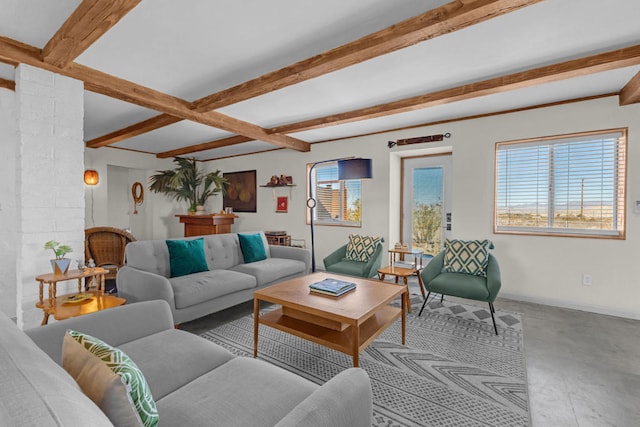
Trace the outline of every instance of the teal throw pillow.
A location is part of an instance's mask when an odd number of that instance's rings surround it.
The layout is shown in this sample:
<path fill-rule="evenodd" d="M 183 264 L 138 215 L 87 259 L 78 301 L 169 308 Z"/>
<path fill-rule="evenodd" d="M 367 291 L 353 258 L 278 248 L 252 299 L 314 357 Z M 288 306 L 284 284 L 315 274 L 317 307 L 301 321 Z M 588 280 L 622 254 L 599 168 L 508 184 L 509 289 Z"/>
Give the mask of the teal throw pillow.
<path fill-rule="evenodd" d="M 461 273 L 485 277 L 489 259 L 488 250 L 494 247 L 490 240 L 473 240 L 467 241 L 451 239 L 445 239 L 445 249 L 444 262 L 442 272 L 448 272 Z"/>
<path fill-rule="evenodd" d="M 362 236 L 355 234 L 350 234 L 346 250 L 346 259 L 354 261 L 368 262 L 371 257 L 374 254 L 377 247 L 382 241 L 382 237 Z"/>
<path fill-rule="evenodd" d="M 206 260 L 204 249 L 204 242 L 203 237 L 191 240 L 166 240 L 167 245 L 170 257 L 170 277 L 177 277 L 199 272 L 208 271 L 208 266 Z"/>
<path fill-rule="evenodd" d="M 159 420 L 158 411 L 147 381 L 137 365 L 122 351 L 92 336 L 71 330 L 67 330 L 63 342 L 63 366 L 78 383 L 83 391 L 101 408 L 115 425 L 140 425 L 146 427 L 157 427 Z"/>
<path fill-rule="evenodd" d="M 252 234 L 243 234 L 239 233 L 238 236 L 245 263 L 250 263 L 266 259 L 267 258 L 265 249 L 262 237 L 260 233 Z"/>

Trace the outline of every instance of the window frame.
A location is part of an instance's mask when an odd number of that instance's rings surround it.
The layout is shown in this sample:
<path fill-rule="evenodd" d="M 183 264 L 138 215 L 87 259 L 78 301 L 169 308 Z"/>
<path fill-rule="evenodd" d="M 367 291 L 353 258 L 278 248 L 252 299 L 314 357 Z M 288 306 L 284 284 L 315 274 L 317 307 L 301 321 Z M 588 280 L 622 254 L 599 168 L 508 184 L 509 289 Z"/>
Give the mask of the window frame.
<path fill-rule="evenodd" d="M 362 197 L 362 179 L 348 181 L 360 181 L 360 218 L 359 222 L 342 220 L 332 220 L 314 219 L 313 222 L 314 226 L 332 226 L 343 227 L 362 228 L 362 212 L 363 208 Z M 319 164 L 315 164 L 313 172 L 312 183 L 314 178 L 317 180 L 317 173 L 319 169 L 335 166 L 337 169 L 338 160 Z M 308 163 L 306 169 L 306 178 L 307 182 L 306 189 L 307 199 L 311 198 L 310 189 L 310 171 L 314 164 L 315 163 Z M 341 195 L 345 190 L 347 180 L 336 180 L 323 181 L 321 182 L 332 183 L 339 183 Z M 306 224 L 310 226 L 311 208 L 306 208 Z M 316 201 L 316 214 L 319 203 L 315 193 L 314 198 Z"/>
<path fill-rule="evenodd" d="M 494 162 L 494 198 L 493 229 L 494 234 L 531 235 L 542 236 L 590 238 L 603 239 L 626 240 L 626 221 L 628 158 L 628 128 L 619 128 L 589 131 L 541 137 L 499 142 L 495 143 Z M 613 200 L 614 205 L 612 209 L 617 219 L 615 224 L 617 228 L 610 231 L 600 229 L 572 228 L 534 227 L 500 226 L 498 222 L 499 206 L 498 208 L 499 194 L 498 182 L 499 176 L 499 159 L 500 147 L 515 144 L 537 146 L 544 146 L 555 140 L 567 140 L 581 138 L 587 143 L 592 136 L 604 135 L 614 133 L 619 133 L 617 155 L 613 161 L 616 172 L 616 178 L 617 186 Z M 553 178 L 548 174 L 549 182 L 547 193 L 550 201 L 547 208 L 548 213 L 554 213 L 552 188 L 554 183 Z"/>

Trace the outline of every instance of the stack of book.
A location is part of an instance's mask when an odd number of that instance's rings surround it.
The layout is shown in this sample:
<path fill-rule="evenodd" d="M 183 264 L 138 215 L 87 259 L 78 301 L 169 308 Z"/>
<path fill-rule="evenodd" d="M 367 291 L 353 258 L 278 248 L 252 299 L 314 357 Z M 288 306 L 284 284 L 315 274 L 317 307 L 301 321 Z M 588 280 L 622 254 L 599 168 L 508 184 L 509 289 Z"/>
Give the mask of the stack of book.
<path fill-rule="evenodd" d="M 339 296 L 356 288 L 355 283 L 343 281 L 336 279 L 328 278 L 318 282 L 309 285 L 311 292 L 323 294 L 333 296 Z"/>

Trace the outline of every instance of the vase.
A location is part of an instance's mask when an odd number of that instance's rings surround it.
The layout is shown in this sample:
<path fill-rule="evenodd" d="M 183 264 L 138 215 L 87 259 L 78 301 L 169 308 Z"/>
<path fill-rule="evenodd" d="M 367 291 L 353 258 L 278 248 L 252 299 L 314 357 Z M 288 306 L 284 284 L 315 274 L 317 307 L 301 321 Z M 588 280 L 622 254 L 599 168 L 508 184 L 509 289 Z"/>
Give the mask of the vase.
<path fill-rule="evenodd" d="M 54 275 L 62 275 L 66 274 L 69 268 L 71 260 L 66 258 L 61 258 L 63 259 L 58 259 L 50 260 L 52 267 Z"/>
<path fill-rule="evenodd" d="M 197 205 L 196 208 L 196 215 L 204 215 L 206 214 L 205 207 L 202 205 Z"/>

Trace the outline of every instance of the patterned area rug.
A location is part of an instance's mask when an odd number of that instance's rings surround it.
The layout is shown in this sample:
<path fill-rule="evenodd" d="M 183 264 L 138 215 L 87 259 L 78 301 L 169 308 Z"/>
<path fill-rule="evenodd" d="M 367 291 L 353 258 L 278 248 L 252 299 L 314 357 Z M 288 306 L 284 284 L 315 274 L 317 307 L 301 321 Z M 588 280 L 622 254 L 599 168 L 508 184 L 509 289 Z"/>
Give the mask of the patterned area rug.
<path fill-rule="evenodd" d="M 401 325 L 399 319 L 361 354 L 360 365 L 370 375 L 374 402 L 373 426 L 530 426 L 521 319 L 519 314 L 496 311 L 499 336 L 495 336 L 488 308 L 456 303 L 440 302 L 439 297 L 429 303 L 420 318 L 418 313 L 422 303 L 422 296 L 412 296 L 412 313 L 407 315 L 406 346 L 400 345 Z M 259 358 L 284 368 L 320 385 L 352 365 L 352 357 L 265 326 L 260 327 Z M 223 346 L 238 355 L 251 357 L 253 350 L 253 316 L 245 316 L 201 335 Z"/>

